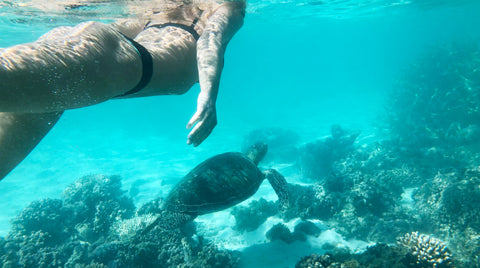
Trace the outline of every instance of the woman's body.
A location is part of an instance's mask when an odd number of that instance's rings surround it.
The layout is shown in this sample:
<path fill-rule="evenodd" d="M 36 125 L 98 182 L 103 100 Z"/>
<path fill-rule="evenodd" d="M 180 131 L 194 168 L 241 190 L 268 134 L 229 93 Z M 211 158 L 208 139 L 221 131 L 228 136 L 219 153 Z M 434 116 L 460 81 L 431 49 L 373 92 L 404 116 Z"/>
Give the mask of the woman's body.
<path fill-rule="evenodd" d="M 65 110 L 91 105 L 111 99 L 185 93 L 194 83 L 199 82 L 201 90 L 197 103 L 197 110 L 187 126 L 193 128 L 188 137 L 188 143 L 197 146 L 210 134 L 216 124 L 215 104 L 226 45 L 243 23 L 245 5 L 244 1 L 232 1 L 221 4 L 205 2 L 201 5 L 185 5 L 166 17 L 164 13 L 154 14 L 145 19 L 125 20 L 108 25 L 96 22 L 88 22 L 72 27 L 60 27 L 49 32 L 33 43 L 20 45 L 0 50 L 0 179 L 18 164 L 36 145 L 51 128 Z M 143 54 L 142 47 L 148 51 L 150 55 Z M 148 25 L 161 25 L 149 28 Z M 152 60 L 149 66 L 148 58 Z"/>

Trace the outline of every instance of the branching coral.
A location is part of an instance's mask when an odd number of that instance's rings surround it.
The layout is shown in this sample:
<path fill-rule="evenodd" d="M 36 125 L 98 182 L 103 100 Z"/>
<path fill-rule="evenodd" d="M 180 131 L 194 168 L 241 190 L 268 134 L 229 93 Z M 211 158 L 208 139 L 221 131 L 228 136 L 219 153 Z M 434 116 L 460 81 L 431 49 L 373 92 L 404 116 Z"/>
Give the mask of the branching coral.
<path fill-rule="evenodd" d="M 121 184 L 120 177 L 116 176 L 109 176 L 98 175 L 94 176 L 87 176 L 79 179 L 65 189 L 63 194 L 64 198 L 64 207 L 72 211 L 72 216 L 77 223 L 76 227 L 83 239 L 93 242 L 100 236 L 108 233 L 111 224 L 118 219 L 124 219 L 133 215 L 135 208 L 131 199 L 121 189 Z"/>
<path fill-rule="evenodd" d="M 47 233 L 51 236 L 53 242 L 66 238 L 68 229 L 72 227 L 67 216 L 69 211 L 63 208 L 62 200 L 57 199 L 47 199 L 49 198 L 34 201 L 21 212 L 12 222 L 12 228 L 16 234 L 27 235 L 39 231 Z"/>
<path fill-rule="evenodd" d="M 444 243 L 438 239 L 432 237 L 424 234 L 420 234 L 417 232 L 411 232 L 413 233 L 408 233 L 398 239 L 397 244 L 407 249 L 411 255 L 416 256 L 416 263 L 420 265 L 423 264 L 427 264 L 431 267 L 450 267 L 452 261 L 452 257 L 450 251 Z"/>

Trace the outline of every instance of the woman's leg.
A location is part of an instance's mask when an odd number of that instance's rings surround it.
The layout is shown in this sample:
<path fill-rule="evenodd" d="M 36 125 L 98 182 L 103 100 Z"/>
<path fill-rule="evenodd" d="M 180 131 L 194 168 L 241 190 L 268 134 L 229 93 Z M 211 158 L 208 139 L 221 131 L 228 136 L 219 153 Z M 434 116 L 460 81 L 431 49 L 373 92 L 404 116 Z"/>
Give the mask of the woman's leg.
<path fill-rule="evenodd" d="M 15 113 L 0 113 L 0 180 L 4 178 L 13 168 L 25 158 L 57 122 L 63 112 L 54 112 L 52 113 L 47 113 L 37 114 L 29 113 L 25 114 Z"/>
<path fill-rule="evenodd" d="M 46 34 L 33 43 L 18 45 L 0 50 L 0 112 L 37 113 L 59 111 L 91 105 L 104 101 L 121 94 L 132 88 L 139 82 L 142 71 L 142 66 L 140 58 L 136 50 L 129 41 L 112 26 L 96 22 L 86 22 L 73 27 L 63 27 L 55 29 Z"/>

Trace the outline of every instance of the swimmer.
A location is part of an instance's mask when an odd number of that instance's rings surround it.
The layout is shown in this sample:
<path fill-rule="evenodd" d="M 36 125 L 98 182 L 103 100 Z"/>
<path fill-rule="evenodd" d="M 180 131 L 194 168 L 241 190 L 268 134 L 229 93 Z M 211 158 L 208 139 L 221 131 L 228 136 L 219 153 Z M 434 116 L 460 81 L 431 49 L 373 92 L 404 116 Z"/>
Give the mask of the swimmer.
<path fill-rule="evenodd" d="M 207 138 L 217 123 L 215 106 L 226 47 L 231 38 L 242 26 L 245 13 L 245 1 L 188 0 L 182 1 L 161 0 L 156 3 L 175 5 L 168 12 L 153 4 L 149 14 L 134 19 L 120 20 L 110 24 L 95 22 L 85 22 L 73 27 L 59 27 L 48 32 L 34 42 L 0 49 L 0 180 L 25 158 L 55 124 L 65 110 L 88 106 L 112 99 L 131 98 L 160 95 L 183 94 L 198 81 L 200 88 L 196 111 L 186 126 L 192 129 L 187 138 L 187 143 L 197 147 Z"/>

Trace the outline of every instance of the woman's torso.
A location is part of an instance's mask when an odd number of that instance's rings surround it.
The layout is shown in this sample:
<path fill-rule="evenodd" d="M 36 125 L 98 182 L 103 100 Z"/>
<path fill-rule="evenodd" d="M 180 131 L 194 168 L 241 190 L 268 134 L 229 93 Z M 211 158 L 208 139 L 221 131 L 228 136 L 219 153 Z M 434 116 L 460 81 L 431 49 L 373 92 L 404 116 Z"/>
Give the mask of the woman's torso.
<path fill-rule="evenodd" d="M 209 14 L 220 5 L 216 3 L 202 6 L 194 5 L 187 5 L 171 11 L 169 13 L 154 11 L 144 19 L 145 29 L 134 39 L 144 46 L 152 55 L 154 64 L 153 69 L 153 75 L 151 81 L 144 89 L 137 93 L 131 97 L 172 94 L 183 94 L 198 81 L 198 73 L 196 57 L 196 42 L 198 37 L 195 34 L 201 35 L 207 22 Z"/>

